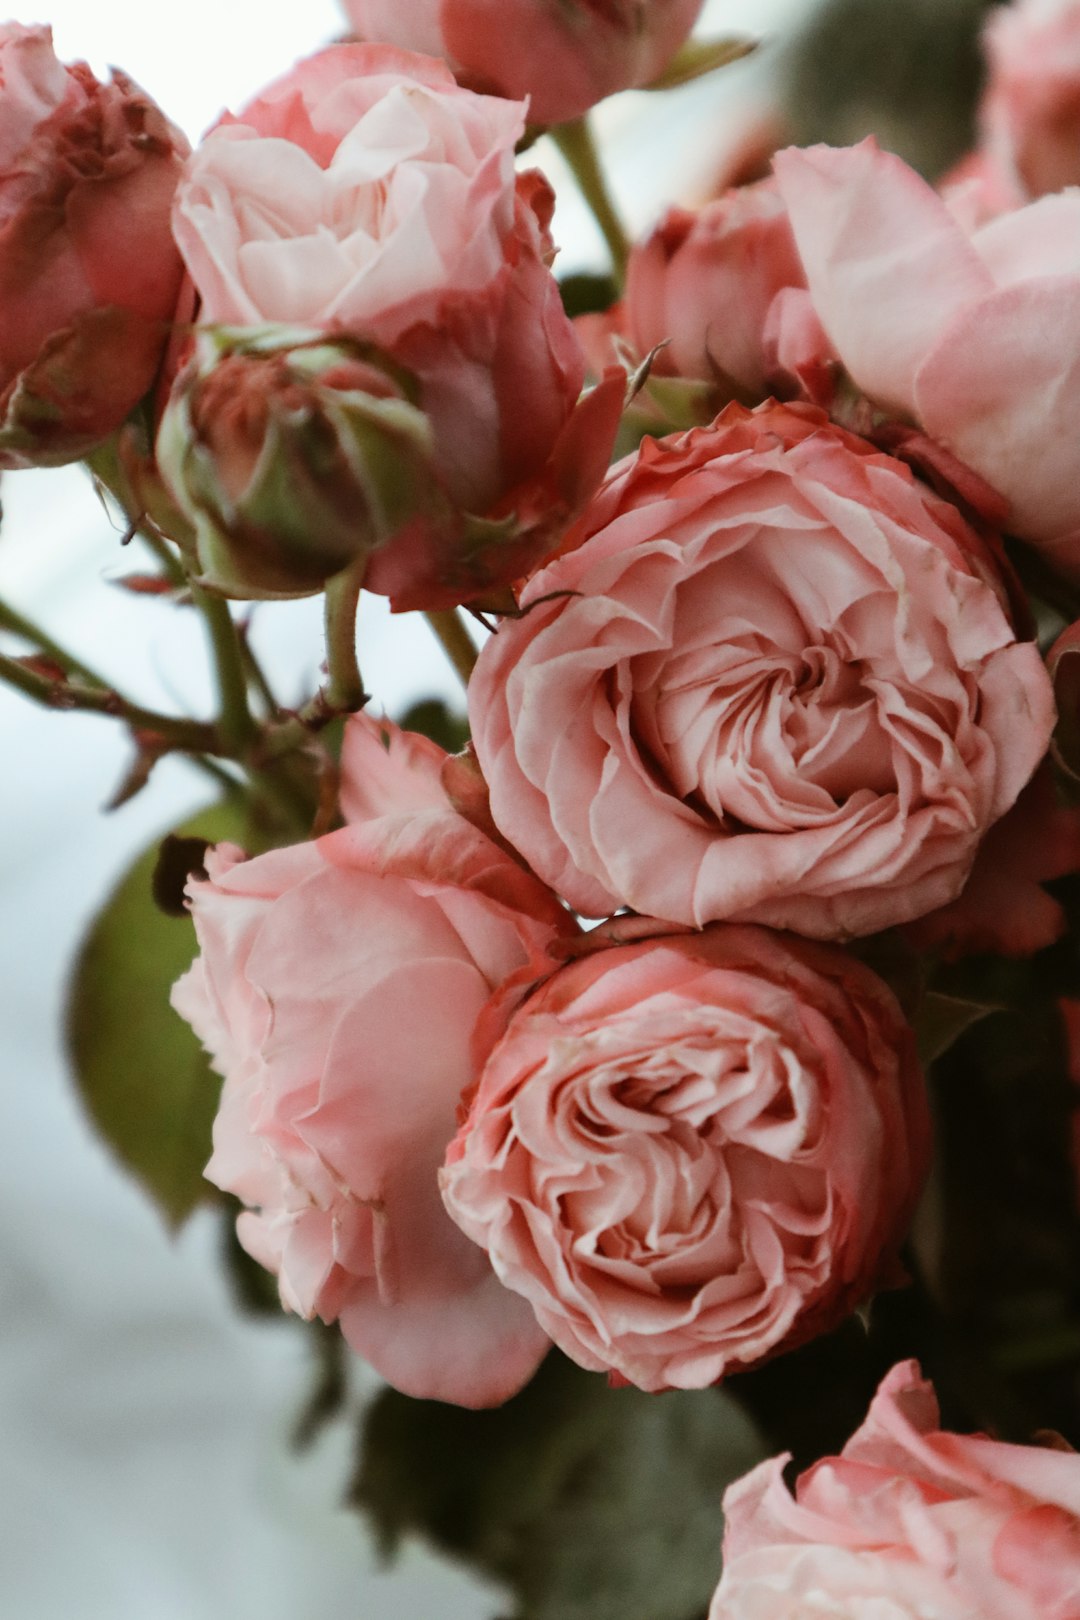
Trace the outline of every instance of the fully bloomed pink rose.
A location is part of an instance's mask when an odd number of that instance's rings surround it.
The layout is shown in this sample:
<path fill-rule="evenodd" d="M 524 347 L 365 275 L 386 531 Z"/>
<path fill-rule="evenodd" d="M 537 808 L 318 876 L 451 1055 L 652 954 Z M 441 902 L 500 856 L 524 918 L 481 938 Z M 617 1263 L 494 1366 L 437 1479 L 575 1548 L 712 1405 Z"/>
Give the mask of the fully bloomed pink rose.
<path fill-rule="evenodd" d="M 529 101 L 530 121 L 541 124 L 559 123 L 576 118 L 606 96 L 656 78 L 688 37 L 704 0 L 409 0 L 342 0 L 352 28 L 361 36 L 446 58 L 469 83 L 501 95 Z"/>
<path fill-rule="evenodd" d="M 165 347 L 183 269 L 170 232 L 170 209 L 187 142 L 147 96 L 120 71 L 100 84 L 84 62 L 63 66 L 53 53 L 50 28 L 0 25 L 0 466 L 52 465 L 77 459 L 114 431 L 151 387 Z"/>
<path fill-rule="evenodd" d="M 983 36 L 990 74 L 980 111 L 983 143 L 1003 173 L 1017 180 L 1031 198 L 1080 184 L 1080 4 L 1075 0 L 1020 0 L 993 9 Z"/>
<path fill-rule="evenodd" d="M 625 305 L 625 332 L 642 355 L 663 343 L 652 368 L 657 375 L 676 375 L 714 383 L 729 398 L 734 391 L 755 401 L 768 392 L 769 368 L 764 341 L 766 319 L 776 294 L 784 288 L 806 286 L 783 201 L 771 181 L 731 190 L 697 211 L 673 207 L 651 234 L 633 248 L 629 259 Z"/>
<path fill-rule="evenodd" d="M 647 1390 L 702 1387 L 829 1327 L 866 1297 L 904 1235 L 929 1157 L 926 1102 L 912 1035 L 887 987 L 843 951 L 751 928 L 724 927 L 600 951 L 560 970 L 518 1008 L 487 1062 L 467 1120 L 449 1151 L 441 1183 L 447 1207 L 466 1233 L 486 1248 L 501 1279 L 530 1301 L 542 1326 L 568 1355 L 588 1369 L 607 1369 Z"/>
<path fill-rule="evenodd" d="M 530 1377 L 548 1344 L 527 1306 L 501 1286 L 483 1255 L 455 1228 L 440 1203 L 436 1173 L 455 1128 L 460 1093 L 474 1082 L 473 1026 L 489 998 L 512 974 L 549 968 L 548 947 L 571 925 L 552 895 L 452 809 L 440 785 L 443 751 L 390 725 L 358 717 L 349 723 L 343 763 L 348 827 L 314 841 L 245 860 L 238 849 L 224 844 L 207 856 L 208 879 L 189 888 L 201 955 L 174 989 L 174 1004 L 200 1036 L 225 1080 L 207 1175 L 249 1207 L 237 1223 L 244 1248 L 276 1275 L 286 1309 L 340 1323 L 345 1339 L 397 1387 L 413 1395 L 480 1407 L 504 1401 Z"/>
<path fill-rule="evenodd" d="M 685 925 L 737 918 L 832 938 L 870 933 L 923 914 L 957 897 L 986 830 L 1009 808 L 1047 750 L 1055 713 L 1049 680 L 1036 646 L 1016 639 L 989 557 L 956 510 L 920 485 L 906 467 L 835 427 L 811 407 L 729 408 L 709 428 L 653 444 L 617 467 L 571 537 L 577 546 L 532 579 L 521 596 L 523 614 L 485 644 L 469 691 L 473 736 L 500 832 L 584 915 L 602 915 L 622 906 Z"/>
<path fill-rule="evenodd" d="M 1001 1443 L 982 1436 L 942 1432 L 935 1394 L 913 1361 L 897 1365 L 881 1384 L 865 1422 L 837 1457 L 824 1459 L 799 1478 L 792 1493 L 782 1477 L 786 1456 L 766 1461 L 727 1491 L 725 1498 L 724 1572 L 708 1620 L 927 1620 L 1073 1620 L 1080 1614 L 1080 1455 L 1065 1450 Z"/>
<path fill-rule="evenodd" d="M 1080 572 L 1080 485 L 1075 438 L 1066 426 L 1080 413 L 1080 190 L 1045 198 L 968 230 L 926 182 L 871 139 L 853 148 L 786 149 L 773 160 L 816 311 L 839 358 L 860 390 L 878 407 L 915 423 L 1009 501 L 1009 530 L 1039 546 L 1050 563 L 1073 574 Z"/>
<path fill-rule="evenodd" d="M 550 270 L 553 194 L 538 172 L 515 174 L 514 148 L 525 127 L 522 105 L 460 89 L 444 64 L 385 46 L 341 45 L 306 60 L 208 136 L 189 162 L 173 215 L 176 236 L 201 300 L 201 322 L 256 327 L 267 323 L 363 338 L 404 372 L 431 427 L 436 477 L 461 517 L 457 527 L 413 521 L 372 557 L 365 584 L 404 607 L 449 605 L 517 577 L 551 548 L 562 527 L 603 476 L 620 410 L 624 380 L 617 373 L 578 406 L 585 364 Z M 505 533 L 469 527 L 468 517 L 505 521 Z"/>

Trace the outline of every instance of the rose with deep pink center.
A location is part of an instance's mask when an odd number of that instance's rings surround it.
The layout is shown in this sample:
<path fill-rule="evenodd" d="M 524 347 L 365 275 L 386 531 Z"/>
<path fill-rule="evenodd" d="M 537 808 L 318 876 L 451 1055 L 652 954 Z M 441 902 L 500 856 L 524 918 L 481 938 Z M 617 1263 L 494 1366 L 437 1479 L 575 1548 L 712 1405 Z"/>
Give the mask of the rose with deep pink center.
<path fill-rule="evenodd" d="M 498 827 L 545 879 L 585 915 L 602 915 L 621 907 L 695 927 L 719 919 L 753 920 L 823 938 L 866 934 L 919 916 L 956 898 L 987 828 L 1007 810 L 1047 750 L 1054 713 L 1049 681 L 1037 648 L 1016 638 L 990 551 L 953 508 L 932 495 L 901 465 L 807 409 L 772 406 L 752 414 L 733 406 L 711 428 L 644 448 L 614 471 L 571 539 L 574 548 L 528 583 L 519 620 L 504 624 L 484 649 L 469 693 L 473 733 Z"/>
<path fill-rule="evenodd" d="M 531 1302 L 542 1327 L 568 1355 L 589 1369 L 607 1369 L 647 1390 L 700 1387 L 828 1327 L 866 1296 L 903 1236 L 929 1155 L 926 1105 L 913 1039 L 890 992 L 871 972 L 839 950 L 750 927 L 717 927 L 598 952 L 558 972 L 520 1005 L 488 1059 L 467 1120 L 449 1150 L 441 1181 L 447 1209 L 466 1233 L 485 1248 L 500 1279 Z"/>

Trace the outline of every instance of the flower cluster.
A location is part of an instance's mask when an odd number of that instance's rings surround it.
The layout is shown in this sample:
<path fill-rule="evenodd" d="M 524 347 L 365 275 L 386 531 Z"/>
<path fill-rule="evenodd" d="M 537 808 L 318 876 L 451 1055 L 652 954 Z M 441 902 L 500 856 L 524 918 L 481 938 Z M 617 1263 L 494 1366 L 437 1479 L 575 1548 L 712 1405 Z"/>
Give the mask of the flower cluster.
<path fill-rule="evenodd" d="M 994 20 L 982 148 L 937 190 L 876 144 L 778 152 L 769 178 L 669 212 L 629 253 L 621 296 L 575 325 L 554 275 L 553 186 L 517 158 L 523 141 L 665 71 L 696 21 L 700 0 L 427 0 L 412 7 L 348 0 L 352 38 L 315 54 L 212 129 L 195 151 L 122 75 L 106 86 L 55 61 L 44 28 L 0 29 L 1 460 L 7 465 L 98 457 L 212 622 L 218 648 L 237 628 L 222 602 L 326 593 L 328 680 L 307 706 L 288 712 L 261 689 L 265 726 L 246 708 L 176 740 L 301 800 L 320 759 L 303 840 L 252 855 L 222 842 L 185 886 L 200 953 L 172 995 L 224 1079 L 207 1176 L 239 1201 L 238 1241 L 276 1279 L 285 1308 L 327 1322 L 401 1391 L 478 1408 L 503 1402 L 527 1384 L 552 1342 L 582 1366 L 648 1391 L 701 1388 L 804 1343 L 905 1277 L 900 1255 L 931 1161 L 930 1107 L 917 1049 L 938 1052 L 942 1001 L 962 1020 L 985 1007 L 937 992 L 940 965 L 975 950 L 1022 958 L 1054 943 L 1067 921 L 1044 882 L 1080 868 L 1080 816 L 1056 798 L 1055 773 L 1080 776 L 1073 583 L 1080 574 L 1080 200 L 1077 157 L 1080 5 L 1045 18 L 1033 0 Z M 984 1615 L 1071 1620 L 1078 1612 L 1076 1460 L 939 1433 L 931 1394 L 910 1365 L 891 1374 L 856 1439 L 788 1491 L 775 1460 L 728 1498 L 728 1563 L 712 1617 Z M 365 710 L 351 617 L 362 587 L 432 617 L 467 673 L 470 746 L 458 756 Z M 251 685 L 250 648 L 236 644 L 224 688 Z M 493 630 L 478 655 L 456 610 L 464 604 Z M 317 734 L 344 719 L 339 758 Z"/>
<path fill-rule="evenodd" d="M 202 953 L 174 995 L 226 1078 L 208 1175 L 242 1200 L 241 1243 L 277 1276 L 286 1307 L 330 1321 L 402 1390 L 479 1406 L 503 1400 L 529 1378 L 550 1340 L 583 1365 L 650 1390 L 707 1385 L 821 1332 L 899 1274 L 897 1258 L 930 1160 L 928 1108 L 912 1030 L 891 989 L 844 945 L 906 925 L 961 951 L 977 937 L 979 855 L 1047 756 L 1056 706 L 1020 588 L 986 519 L 1016 492 L 976 451 L 955 409 L 944 432 L 921 380 L 930 368 L 957 396 L 950 321 L 981 321 L 1005 249 L 972 247 L 941 201 L 876 150 L 782 154 L 772 180 L 672 216 L 632 255 L 626 304 L 608 317 L 631 348 L 660 344 L 654 412 L 666 376 L 706 385 L 714 420 L 646 440 L 594 489 L 622 400 L 621 371 L 579 402 L 583 356 L 550 274 L 548 184 L 511 164 L 524 106 L 456 83 L 441 62 L 404 53 L 394 43 L 345 44 L 310 60 L 210 134 L 185 167 L 175 201 L 175 234 L 200 303 L 194 351 L 175 374 L 159 437 L 159 471 L 191 526 L 200 577 L 249 597 L 315 588 L 358 547 L 368 586 L 404 605 L 441 606 L 513 583 L 512 607 L 482 650 L 468 692 L 474 752 L 457 760 L 389 723 L 355 715 L 346 728 L 339 831 L 249 860 L 223 845 L 187 891 Z M 468 83 L 508 84 L 469 57 L 460 7 L 424 20 Z M 855 434 L 842 369 L 879 404 L 872 441 Z M 1043 897 L 1037 859 L 1010 890 L 1013 922 Z M 1061 928 L 1049 899 L 1023 948 L 1034 949 Z M 355 26 L 378 32 L 379 8 L 355 6 Z M 881 409 L 905 415 L 891 440 Z"/>

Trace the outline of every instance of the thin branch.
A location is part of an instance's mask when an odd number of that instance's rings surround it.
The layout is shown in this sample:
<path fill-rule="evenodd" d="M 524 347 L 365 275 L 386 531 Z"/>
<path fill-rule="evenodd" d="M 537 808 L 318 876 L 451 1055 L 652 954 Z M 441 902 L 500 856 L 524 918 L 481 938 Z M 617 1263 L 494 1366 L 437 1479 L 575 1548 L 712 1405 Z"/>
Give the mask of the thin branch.
<path fill-rule="evenodd" d="M 610 252 L 615 279 L 621 287 L 624 281 L 629 250 L 629 243 L 620 217 L 611 196 L 588 121 L 585 117 L 550 128 L 549 133 L 571 170 L 578 186 L 600 229 Z"/>
<path fill-rule="evenodd" d="M 452 610 L 426 612 L 425 617 L 466 690 L 478 657 L 478 652 L 457 610 Z"/>
<path fill-rule="evenodd" d="M 362 708 L 367 700 L 356 652 L 356 621 L 361 589 L 366 566 L 366 557 L 362 557 L 328 581 L 325 590 L 325 625 L 328 677 L 321 696 L 327 708 L 334 714 L 354 712 Z"/>

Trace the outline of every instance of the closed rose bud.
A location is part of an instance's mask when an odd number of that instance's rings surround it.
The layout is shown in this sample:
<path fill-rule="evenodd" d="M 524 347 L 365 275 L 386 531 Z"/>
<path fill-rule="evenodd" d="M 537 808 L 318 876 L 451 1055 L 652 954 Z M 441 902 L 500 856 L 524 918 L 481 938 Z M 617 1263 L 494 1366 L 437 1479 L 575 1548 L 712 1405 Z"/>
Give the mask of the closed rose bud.
<path fill-rule="evenodd" d="M 654 363 L 655 373 L 697 379 L 715 385 L 719 404 L 736 395 L 754 403 L 766 394 L 769 368 L 764 345 L 766 318 L 774 298 L 782 289 L 806 286 L 785 206 L 773 182 L 733 189 L 696 211 L 673 207 L 650 235 L 632 250 L 628 267 L 626 323 L 630 340 L 642 355 L 663 343 Z"/>
<path fill-rule="evenodd" d="M 56 465 L 79 458 L 117 428 L 152 385 L 173 316 L 182 268 L 170 231 L 170 207 L 187 143 L 149 98 L 119 71 L 108 84 L 98 83 L 84 62 L 64 67 L 53 54 L 50 29 L 9 24 L 0 27 L 0 466 Z"/>
<path fill-rule="evenodd" d="M 430 430 L 425 416 L 408 400 L 408 377 L 360 344 L 274 328 L 245 330 L 207 329 L 200 333 L 195 357 L 177 381 L 158 432 L 157 458 L 164 480 L 195 532 L 196 565 L 204 582 L 227 594 L 247 598 L 299 596 L 319 590 L 330 577 L 403 530 L 422 513 L 427 524 L 455 526 L 431 465 Z"/>
<path fill-rule="evenodd" d="M 530 97 L 530 119 L 537 124 L 553 124 L 575 119 L 609 94 L 647 83 L 661 72 L 689 36 L 704 0 L 417 0 L 405 6 L 398 0 L 344 0 L 344 11 L 360 37 L 446 58 L 464 80 L 477 87 L 514 98 Z"/>

